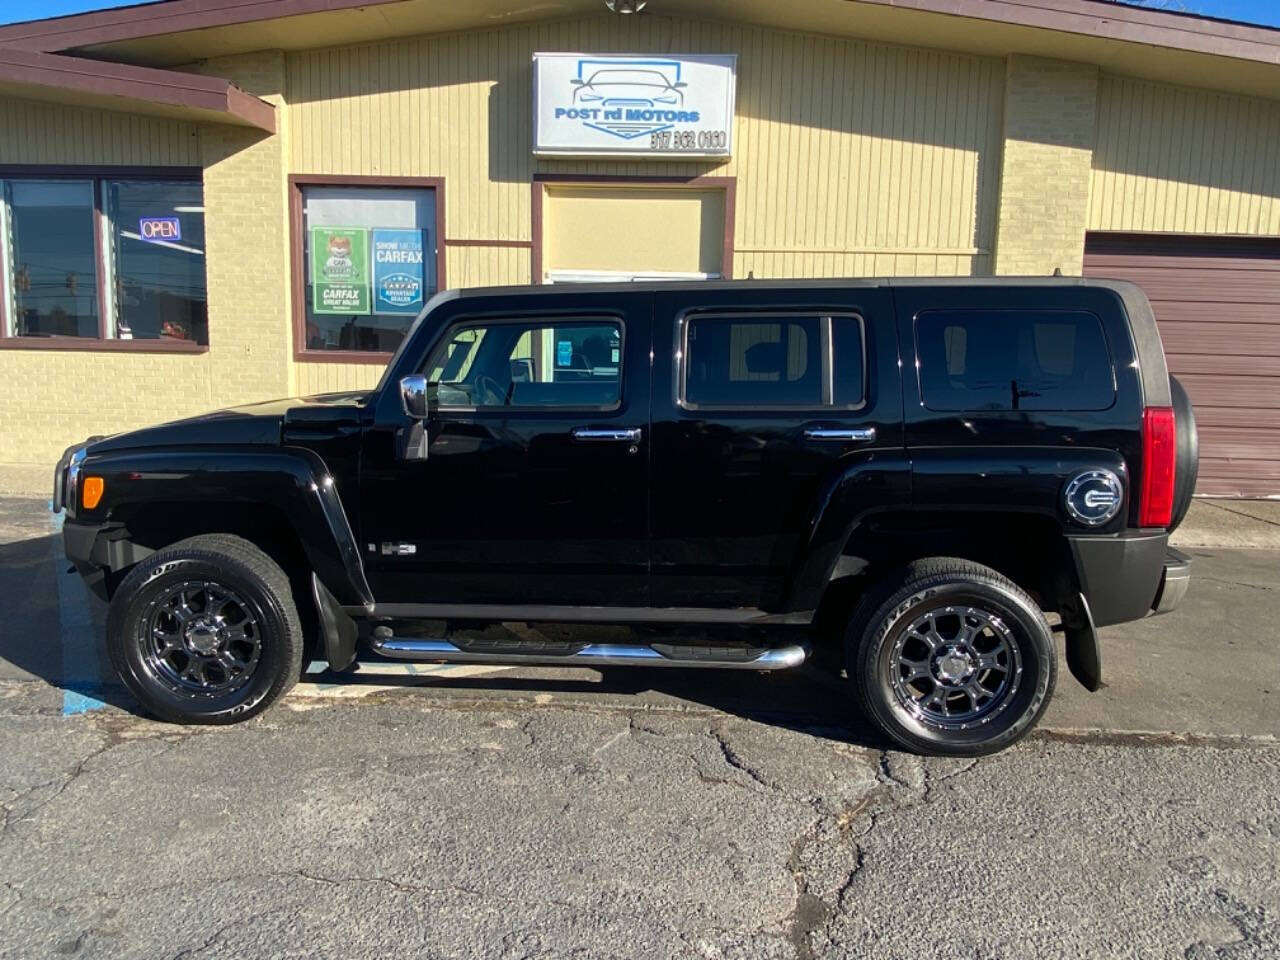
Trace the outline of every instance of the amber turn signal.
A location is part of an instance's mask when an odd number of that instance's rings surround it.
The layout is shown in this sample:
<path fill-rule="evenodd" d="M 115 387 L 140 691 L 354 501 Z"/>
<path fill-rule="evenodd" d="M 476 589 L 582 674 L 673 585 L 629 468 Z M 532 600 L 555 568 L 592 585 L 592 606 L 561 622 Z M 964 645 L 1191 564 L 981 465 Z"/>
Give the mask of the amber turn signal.
<path fill-rule="evenodd" d="M 83 488 L 83 505 L 85 509 L 93 509 L 97 507 L 104 493 L 104 481 L 102 477 L 94 476 L 85 477 Z"/>

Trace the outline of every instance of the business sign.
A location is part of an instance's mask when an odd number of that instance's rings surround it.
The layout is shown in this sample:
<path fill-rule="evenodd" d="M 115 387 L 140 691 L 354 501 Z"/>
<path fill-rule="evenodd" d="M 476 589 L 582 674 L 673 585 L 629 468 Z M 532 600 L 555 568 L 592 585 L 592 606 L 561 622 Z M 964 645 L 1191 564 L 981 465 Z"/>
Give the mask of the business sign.
<path fill-rule="evenodd" d="M 313 312 L 317 314 L 368 314 L 370 310 L 370 280 L 368 268 L 368 228 L 352 228 L 313 227 L 310 231 L 311 271 L 313 294 Z"/>
<path fill-rule="evenodd" d="M 377 228 L 372 231 L 374 314 L 418 314 L 424 303 L 425 278 L 423 231 L 416 229 L 387 229 Z"/>
<path fill-rule="evenodd" d="M 139 236 L 143 241 L 156 243 L 181 241 L 180 219 L 176 217 L 149 217 L 139 219 Z"/>
<path fill-rule="evenodd" d="M 534 154 L 542 155 L 601 156 L 640 156 L 652 158 L 726 157 L 731 156 L 736 82 L 736 55 L 638 55 L 539 53 L 534 55 Z"/>

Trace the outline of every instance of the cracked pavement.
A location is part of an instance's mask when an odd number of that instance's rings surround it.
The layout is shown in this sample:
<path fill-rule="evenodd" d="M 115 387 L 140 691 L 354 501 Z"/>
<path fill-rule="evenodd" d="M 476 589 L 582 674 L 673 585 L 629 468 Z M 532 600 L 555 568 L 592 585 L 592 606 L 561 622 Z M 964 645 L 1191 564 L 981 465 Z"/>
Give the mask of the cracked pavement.
<path fill-rule="evenodd" d="M 1280 956 L 1280 657 L 1276 656 L 1280 555 L 1263 551 L 1200 551 L 1188 605 L 1175 615 L 1104 630 L 1107 688 L 1089 696 L 1064 676 L 1042 729 L 1007 752 L 980 761 L 923 759 L 887 749 L 849 713 L 840 682 L 805 670 L 772 675 L 633 670 L 517 670 L 401 676 L 316 677 L 263 717 L 231 728 L 182 728 L 140 718 L 119 689 L 96 690 L 92 709 L 74 699 L 89 671 L 82 648 L 48 637 L 49 625 L 84 619 L 49 584 L 53 553 L 46 518 L 22 511 L 10 526 L 0 505 L 0 960 L 12 958 L 478 957 L 927 958 L 1119 957 L 1242 960 Z"/>
<path fill-rule="evenodd" d="M 838 735 L 696 710 L 431 700 L 394 692 L 350 702 L 292 700 L 245 726 L 180 729 L 114 711 L 64 718 L 43 713 L 10 689 L 1 718 L 7 746 L 0 760 L 6 818 L 0 841 L 0 957 L 759 957 L 1274 957 L 1280 949 L 1280 749 L 1266 739 L 1117 738 L 1107 743 L 1043 733 L 998 756 L 975 760 L 923 760 Z"/>

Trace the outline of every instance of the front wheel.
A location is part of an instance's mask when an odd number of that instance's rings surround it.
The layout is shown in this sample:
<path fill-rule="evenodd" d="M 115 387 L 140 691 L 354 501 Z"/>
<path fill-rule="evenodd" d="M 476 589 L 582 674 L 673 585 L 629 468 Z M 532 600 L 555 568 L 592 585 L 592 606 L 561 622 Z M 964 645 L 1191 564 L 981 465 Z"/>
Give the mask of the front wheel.
<path fill-rule="evenodd" d="M 863 712 L 893 741 L 912 752 L 948 756 L 978 756 L 1001 750 L 1029 731 L 1047 706 L 1056 680 L 1056 653 L 1051 631 L 1035 602 L 1015 584 L 988 567 L 960 559 L 936 558 L 911 562 L 899 577 L 863 602 L 846 633 L 846 666 Z"/>
<path fill-rule="evenodd" d="M 113 597 L 107 622 L 107 644 L 112 663 L 124 683 L 146 708 L 163 719 L 181 723 L 224 724 L 244 720 L 259 713 L 290 689 L 301 673 L 303 634 L 286 573 L 268 556 L 248 541 L 228 535 L 208 535 L 183 540 L 148 557 L 131 571 Z"/>

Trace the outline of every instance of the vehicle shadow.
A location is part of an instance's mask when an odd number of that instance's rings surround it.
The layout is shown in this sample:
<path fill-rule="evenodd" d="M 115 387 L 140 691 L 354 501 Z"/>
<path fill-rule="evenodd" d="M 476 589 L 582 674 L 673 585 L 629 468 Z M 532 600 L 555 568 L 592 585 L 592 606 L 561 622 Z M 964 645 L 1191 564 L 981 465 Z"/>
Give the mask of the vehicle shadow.
<path fill-rule="evenodd" d="M 748 720 L 878 749 L 888 744 L 856 714 L 845 680 L 812 666 L 771 672 L 730 670 L 632 667 L 519 667 L 479 676 L 407 671 L 402 661 L 384 660 L 364 651 L 361 670 L 309 673 L 301 681 L 318 694 L 317 686 L 418 688 L 438 696 L 525 701 L 545 694 L 571 702 L 623 709 L 634 707 L 677 710 L 702 706 Z M 60 696 L 64 712 L 77 712 L 99 702 L 138 716 L 147 714 L 114 676 L 104 645 L 106 605 L 90 593 L 64 556 L 56 524 L 42 502 L 0 501 L 0 680 L 40 680 L 49 685 L 52 696 Z M 389 664 L 405 672 L 384 673 Z"/>
<path fill-rule="evenodd" d="M 361 658 L 364 669 L 336 673 L 327 670 L 305 676 L 303 683 L 429 690 L 435 695 L 463 699 L 509 699 L 518 703 L 542 696 L 559 697 L 570 703 L 617 709 L 637 708 L 678 711 L 696 707 L 709 708 L 738 718 L 878 750 L 891 746 L 887 740 L 857 713 L 847 679 L 813 665 L 770 672 L 712 669 L 629 667 L 521 667 L 483 676 L 407 675 L 369 671 L 375 665 L 400 662 Z"/>
<path fill-rule="evenodd" d="M 140 707 L 112 675 L 104 643 L 106 606 L 89 592 L 78 573 L 70 572 L 53 519 L 42 502 L 21 503 L 19 509 L 8 499 L 0 510 L 0 680 L 42 680 L 60 695 L 63 712 L 78 712 L 101 702 L 141 716 Z"/>

